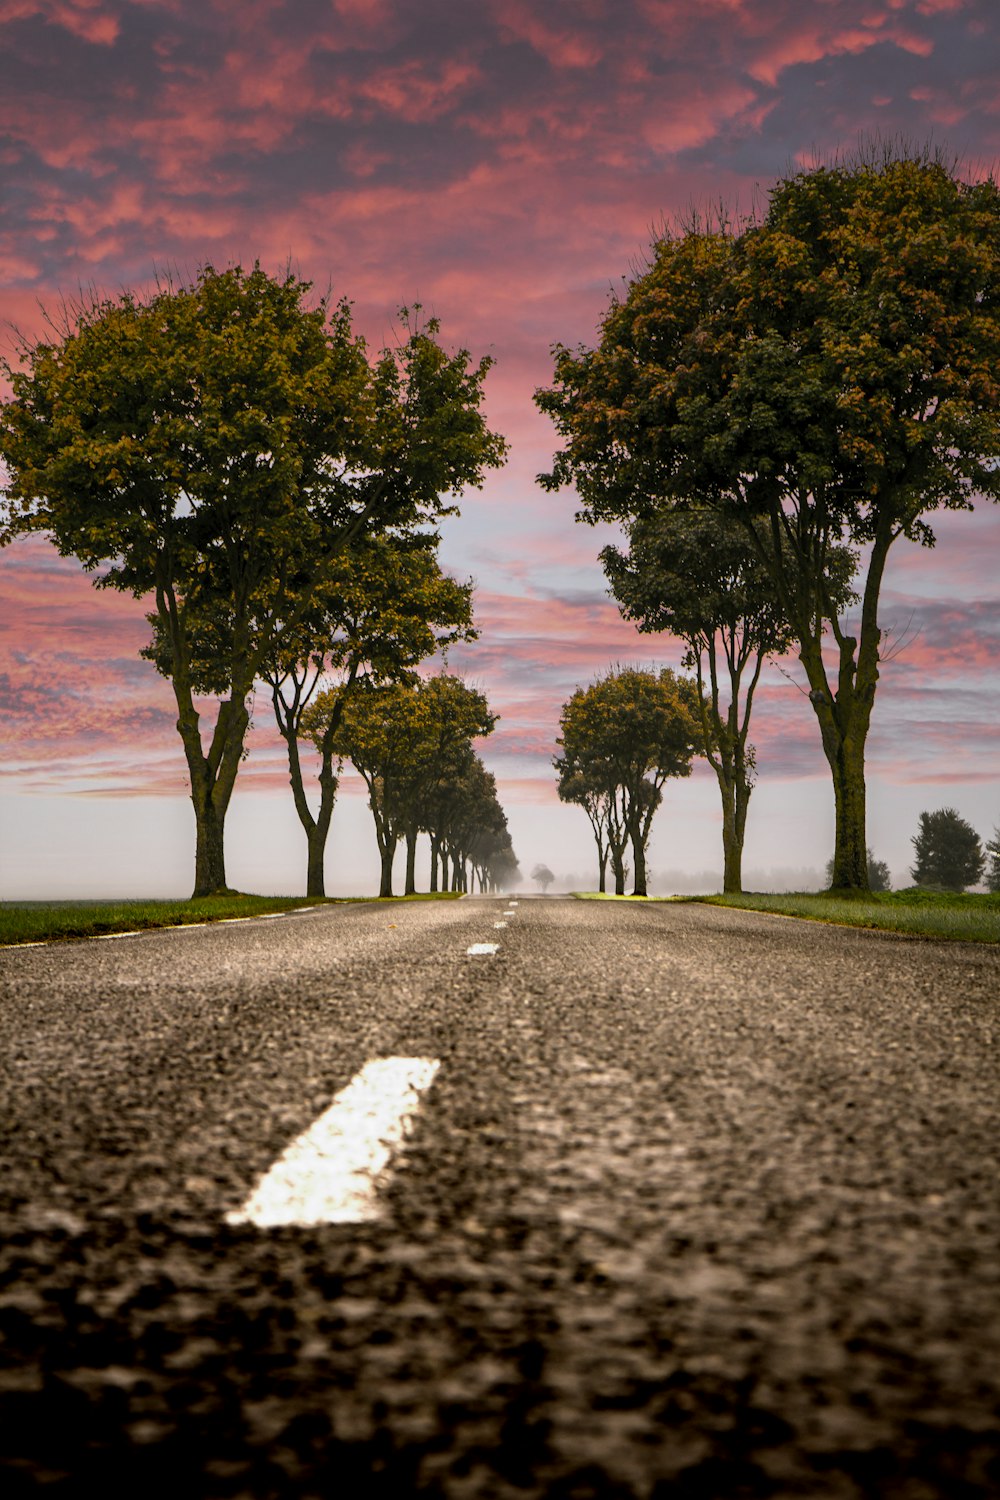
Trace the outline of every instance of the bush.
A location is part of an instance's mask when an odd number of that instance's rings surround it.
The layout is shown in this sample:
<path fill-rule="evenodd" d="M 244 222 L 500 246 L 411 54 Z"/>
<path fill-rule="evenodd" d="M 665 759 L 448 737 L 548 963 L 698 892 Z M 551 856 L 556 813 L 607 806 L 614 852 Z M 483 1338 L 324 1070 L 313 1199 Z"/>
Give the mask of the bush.
<path fill-rule="evenodd" d="M 911 839 L 917 856 L 910 873 L 917 886 L 932 886 L 958 892 L 978 882 L 982 875 L 986 861 L 986 854 L 976 830 L 952 808 L 945 808 L 932 813 L 924 812 L 920 814 L 918 833 Z"/>

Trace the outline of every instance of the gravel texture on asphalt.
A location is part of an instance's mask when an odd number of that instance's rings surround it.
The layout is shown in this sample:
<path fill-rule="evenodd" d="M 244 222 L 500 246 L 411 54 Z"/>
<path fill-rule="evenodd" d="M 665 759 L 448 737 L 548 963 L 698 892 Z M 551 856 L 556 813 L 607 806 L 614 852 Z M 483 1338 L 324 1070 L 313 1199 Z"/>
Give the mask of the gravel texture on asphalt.
<path fill-rule="evenodd" d="M 62 943 L 0 956 L 0 1493 L 16 1496 L 253 1497 L 490 1500 L 793 1496 L 963 1500 L 1000 1494 L 1000 1194 L 997 1174 L 1000 953 L 706 907 L 574 902 L 523 898 L 502 932 L 500 900 L 335 909 L 220 928 L 150 933 L 115 943 Z M 265 1230 L 223 1223 L 272 1162 L 371 1057 L 436 1057 L 442 1062 L 376 1223 Z M 467 955 L 479 941 L 500 942 L 495 957 Z"/>

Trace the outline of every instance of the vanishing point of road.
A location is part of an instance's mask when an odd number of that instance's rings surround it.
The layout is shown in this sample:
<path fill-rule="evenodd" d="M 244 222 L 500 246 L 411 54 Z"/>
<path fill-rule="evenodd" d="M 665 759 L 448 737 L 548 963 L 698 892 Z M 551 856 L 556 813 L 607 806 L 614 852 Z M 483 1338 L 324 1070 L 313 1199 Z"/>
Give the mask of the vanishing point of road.
<path fill-rule="evenodd" d="M 708 1497 L 980 1497 L 1000 1495 L 1000 1088 L 1000 949 L 939 943 L 699 906 L 476 897 L 458 902 L 344 906 L 236 923 L 0 952 L 0 1491 L 4 1496 L 321 1497 L 325 1500 L 498 1500 Z M 319 1222 L 256 1222 L 248 1205 L 292 1143 L 339 1119 L 375 1063 L 421 1071 L 387 1167 L 370 1169 L 368 1204 Z"/>

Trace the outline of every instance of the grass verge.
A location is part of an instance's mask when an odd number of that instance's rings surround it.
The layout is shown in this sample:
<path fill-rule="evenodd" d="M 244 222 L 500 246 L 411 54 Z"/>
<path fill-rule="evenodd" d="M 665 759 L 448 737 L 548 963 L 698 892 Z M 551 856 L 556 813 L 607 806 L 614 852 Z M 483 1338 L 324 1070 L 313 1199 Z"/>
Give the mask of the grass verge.
<path fill-rule="evenodd" d="M 1000 943 L 1000 894 L 937 892 L 912 888 L 906 890 L 865 894 L 769 894 L 713 895 L 682 898 L 699 903 L 765 912 L 843 925 L 895 932 L 937 939 Z"/>
<path fill-rule="evenodd" d="M 104 934 L 216 921 L 281 912 L 304 907 L 379 901 L 383 904 L 414 900 L 457 899 L 459 893 L 447 892 L 403 897 L 381 898 L 366 897 L 334 898 L 272 897 L 238 894 L 179 901 L 30 902 L 0 904 L 0 946 L 65 939 L 92 937 Z"/>
<path fill-rule="evenodd" d="M 676 899 L 673 897 L 653 897 L 630 894 L 618 895 L 614 893 L 594 892 L 572 892 L 573 898 L 583 900 L 614 901 L 664 901 Z"/>

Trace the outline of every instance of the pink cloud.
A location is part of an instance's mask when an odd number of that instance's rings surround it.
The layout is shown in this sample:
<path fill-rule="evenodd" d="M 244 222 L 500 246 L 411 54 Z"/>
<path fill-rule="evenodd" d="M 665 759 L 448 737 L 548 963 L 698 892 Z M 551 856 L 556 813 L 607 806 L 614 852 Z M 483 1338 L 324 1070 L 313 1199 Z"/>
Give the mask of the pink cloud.
<path fill-rule="evenodd" d="M 118 18 L 101 0 L 4 0 L 0 7 L 0 25 L 39 16 L 51 24 L 61 27 L 87 42 L 109 46 L 117 40 L 120 30 Z"/>
<path fill-rule="evenodd" d="M 525 40 L 555 68 L 581 69 L 593 67 L 603 57 L 605 49 L 598 37 L 572 25 L 554 26 L 534 7 L 521 0 L 503 0 L 494 7 L 503 40 Z"/>

